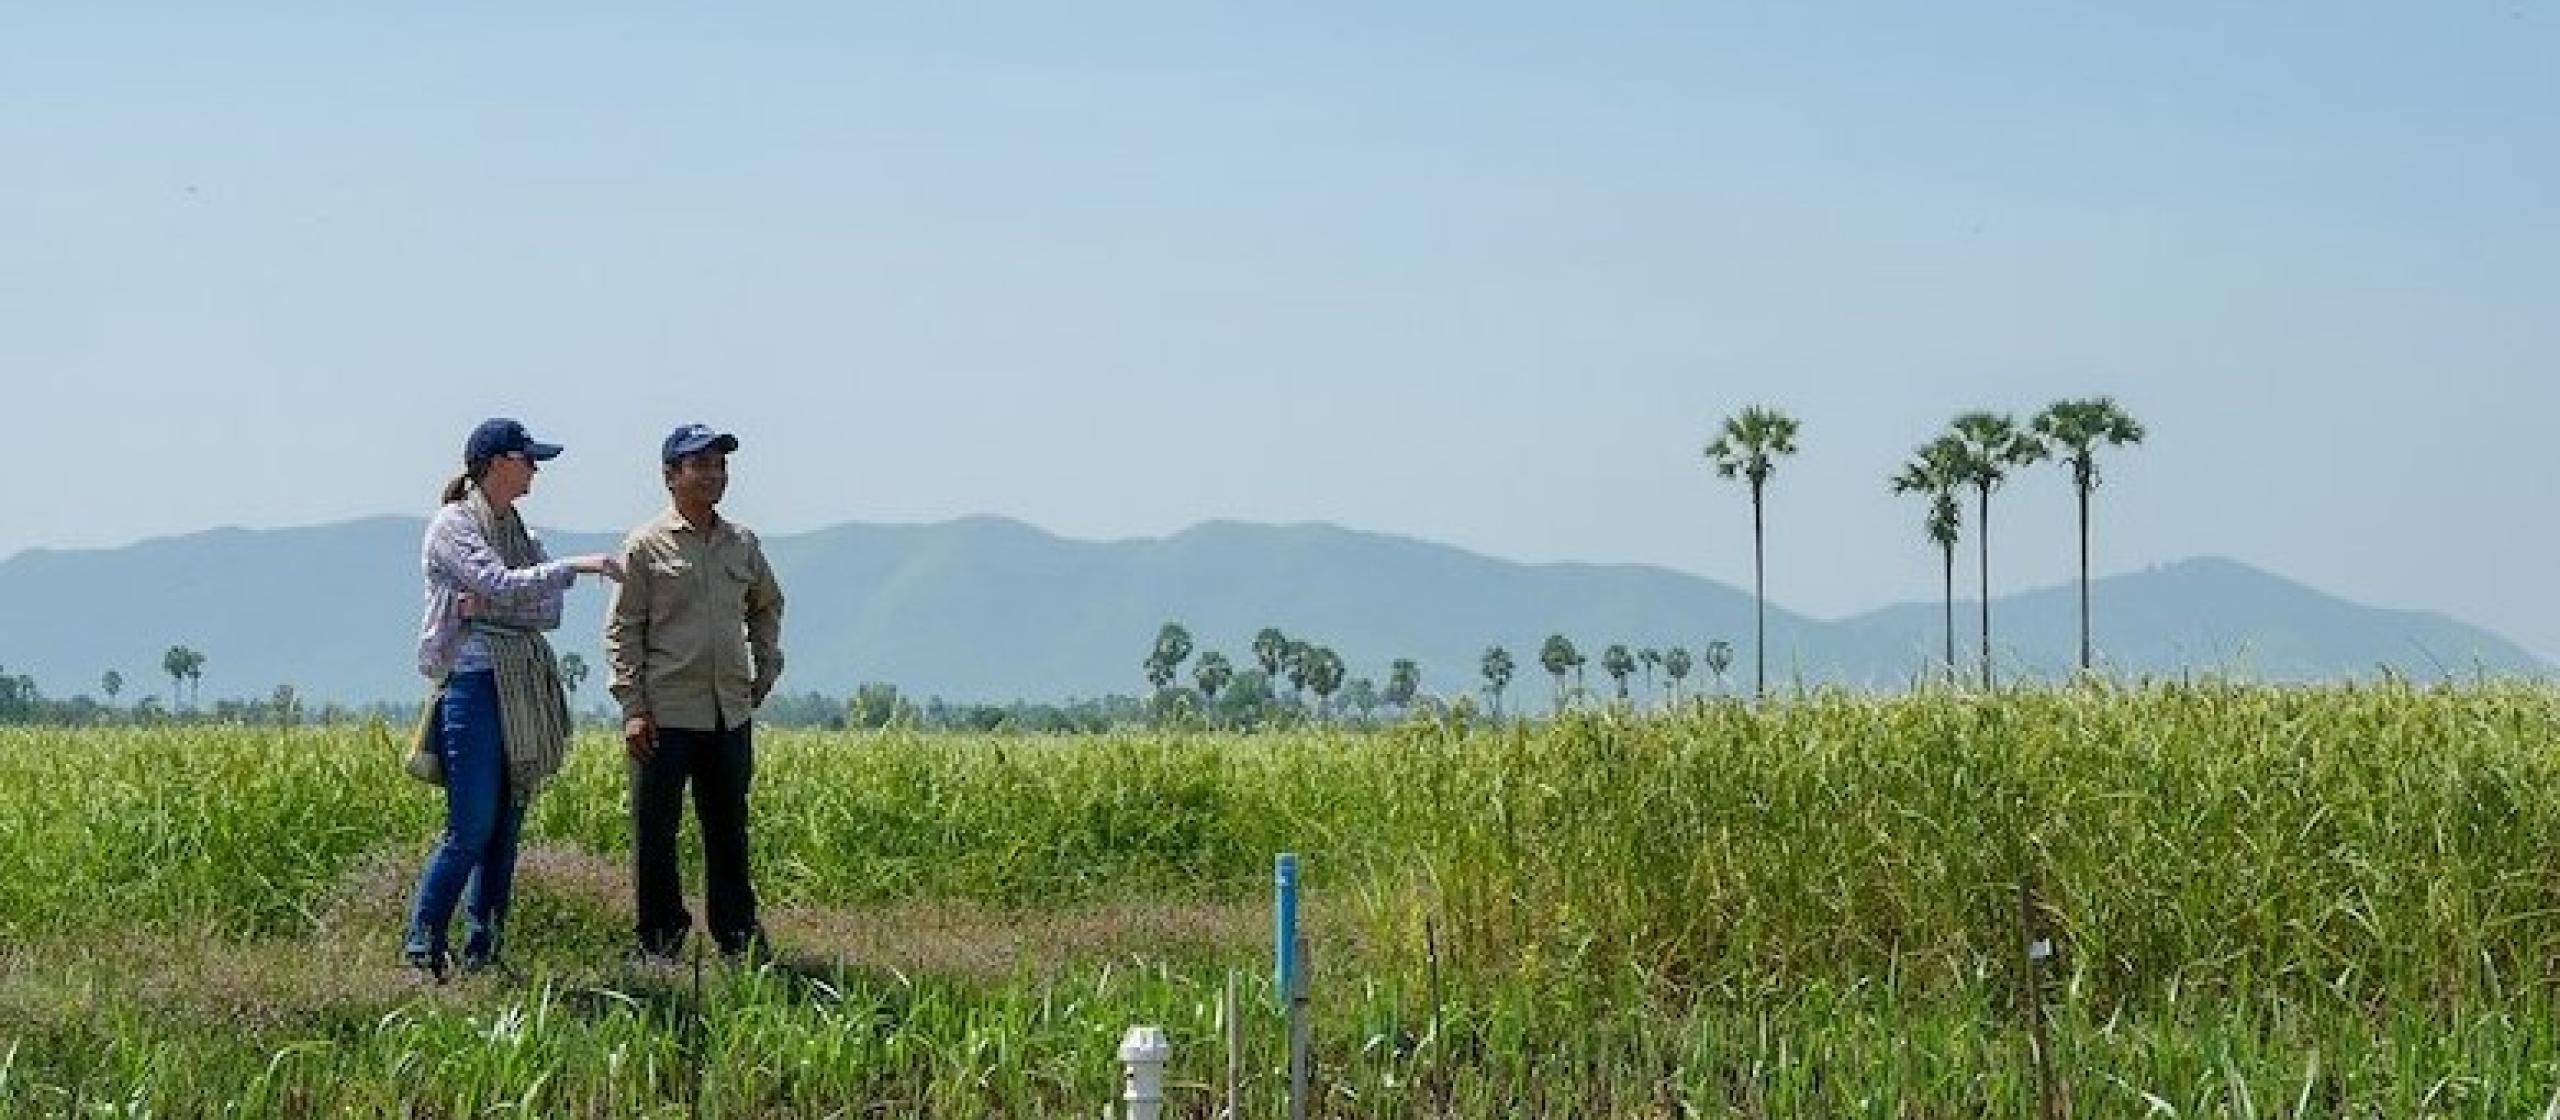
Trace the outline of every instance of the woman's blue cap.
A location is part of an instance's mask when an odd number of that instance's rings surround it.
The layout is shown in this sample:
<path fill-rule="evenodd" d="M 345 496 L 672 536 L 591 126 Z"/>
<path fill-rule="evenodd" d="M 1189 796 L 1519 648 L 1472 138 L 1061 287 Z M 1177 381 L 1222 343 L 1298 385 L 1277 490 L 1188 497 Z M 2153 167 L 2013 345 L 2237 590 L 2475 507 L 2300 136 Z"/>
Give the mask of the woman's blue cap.
<path fill-rule="evenodd" d="M 536 441 L 519 421 L 509 418 L 491 418 L 476 426 L 466 441 L 464 456 L 467 463 L 479 463 L 507 453 L 521 453 L 536 461 L 546 461 L 558 456 L 563 450 L 562 446 Z"/>

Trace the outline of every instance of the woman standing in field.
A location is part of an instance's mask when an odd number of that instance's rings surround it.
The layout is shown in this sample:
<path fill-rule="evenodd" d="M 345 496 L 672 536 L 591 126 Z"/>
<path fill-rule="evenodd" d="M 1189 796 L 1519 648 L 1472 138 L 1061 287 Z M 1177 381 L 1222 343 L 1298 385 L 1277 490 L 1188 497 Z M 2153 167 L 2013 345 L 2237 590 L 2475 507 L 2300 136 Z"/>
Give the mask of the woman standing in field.
<path fill-rule="evenodd" d="M 466 971 L 492 965 L 500 950 L 525 806 L 562 762 L 570 726 L 566 697 L 545 632 L 559 627 L 565 590 L 583 573 L 620 579 L 619 562 L 600 554 L 552 561 L 513 508 L 530 491 L 539 463 L 560 455 L 562 447 L 537 441 L 515 420 L 495 417 L 474 428 L 465 443 L 463 472 L 444 487 L 441 507 L 429 522 L 423 545 L 425 607 L 417 654 L 420 671 L 438 683 L 426 717 L 443 774 L 447 813 L 443 832 L 422 873 L 405 935 L 407 963 L 442 981 L 448 968 L 447 933 L 457 901 L 464 911 L 467 935 L 460 962 Z"/>

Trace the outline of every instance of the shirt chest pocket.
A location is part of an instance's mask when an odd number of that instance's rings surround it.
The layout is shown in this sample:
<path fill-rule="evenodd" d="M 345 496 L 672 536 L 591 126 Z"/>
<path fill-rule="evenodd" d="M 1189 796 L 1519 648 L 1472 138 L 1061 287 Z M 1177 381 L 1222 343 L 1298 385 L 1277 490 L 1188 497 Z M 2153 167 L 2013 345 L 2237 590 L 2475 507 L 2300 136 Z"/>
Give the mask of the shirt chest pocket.
<path fill-rule="evenodd" d="M 742 618 L 747 594 L 755 580 L 755 567 L 748 558 L 717 555 L 663 555 L 650 561 L 653 601 L 671 616 L 705 609 L 716 618 Z"/>
<path fill-rule="evenodd" d="M 746 598 L 754 582 L 754 567 L 745 558 L 723 558 L 709 564 L 708 577 L 712 599 L 733 617 L 743 617 Z"/>

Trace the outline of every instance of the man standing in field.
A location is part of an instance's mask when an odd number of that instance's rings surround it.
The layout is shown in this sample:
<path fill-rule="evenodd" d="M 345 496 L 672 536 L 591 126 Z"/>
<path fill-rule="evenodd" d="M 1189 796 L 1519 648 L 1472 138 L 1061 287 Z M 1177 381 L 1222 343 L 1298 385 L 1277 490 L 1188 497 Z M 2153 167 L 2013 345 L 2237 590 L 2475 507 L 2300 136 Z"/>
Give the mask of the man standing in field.
<path fill-rule="evenodd" d="M 691 929 L 691 916 L 683 906 L 676 847 L 686 785 L 690 781 L 703 842 L 709 930 L 723 954 L 761 953 L 765 949 L 749 867 L 747 808 L 752 769 L 752 717 L 783 671 L 779 637 L 783 597 L 755 533 L 718 515 L 716 508 L 726 491 L 728 455 L 740 446 L 735 436 L 693 423 L 676 429 L 662 444 L 662 472 L 672 506 L 627 536 L 620 553 L 627 579 L 615 589 L 603 634 L 612 694 L 620 705 L 631 776 L 637 947 L 646 957 L 673 958 Z"/>

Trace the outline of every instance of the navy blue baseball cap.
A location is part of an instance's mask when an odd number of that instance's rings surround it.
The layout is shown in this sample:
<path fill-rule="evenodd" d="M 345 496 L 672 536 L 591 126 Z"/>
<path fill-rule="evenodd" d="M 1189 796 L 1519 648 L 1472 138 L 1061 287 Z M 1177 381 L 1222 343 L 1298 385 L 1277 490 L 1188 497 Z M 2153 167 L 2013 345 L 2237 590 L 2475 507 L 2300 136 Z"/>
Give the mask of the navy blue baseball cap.
<path fill-rule="evenodd" d="M 662 464 L 671 465 L 686 457 L 710 451 L 726 454 L 737 450 L 740 442 L 734 435 L 716 431 L 706 425 L 695 423 L 679 426 L 662 443 Z"/>
<path fill-rule="evenodd" d="M 466 442 L 464 457 L 467 464 L 479 464 L 502 454 L 521 453 L 536 461 L 546 461 L 561 455 L 562 446 L 536 441 L 520 421 L 502 417 L 487 419 L 473 429 Z"/>

